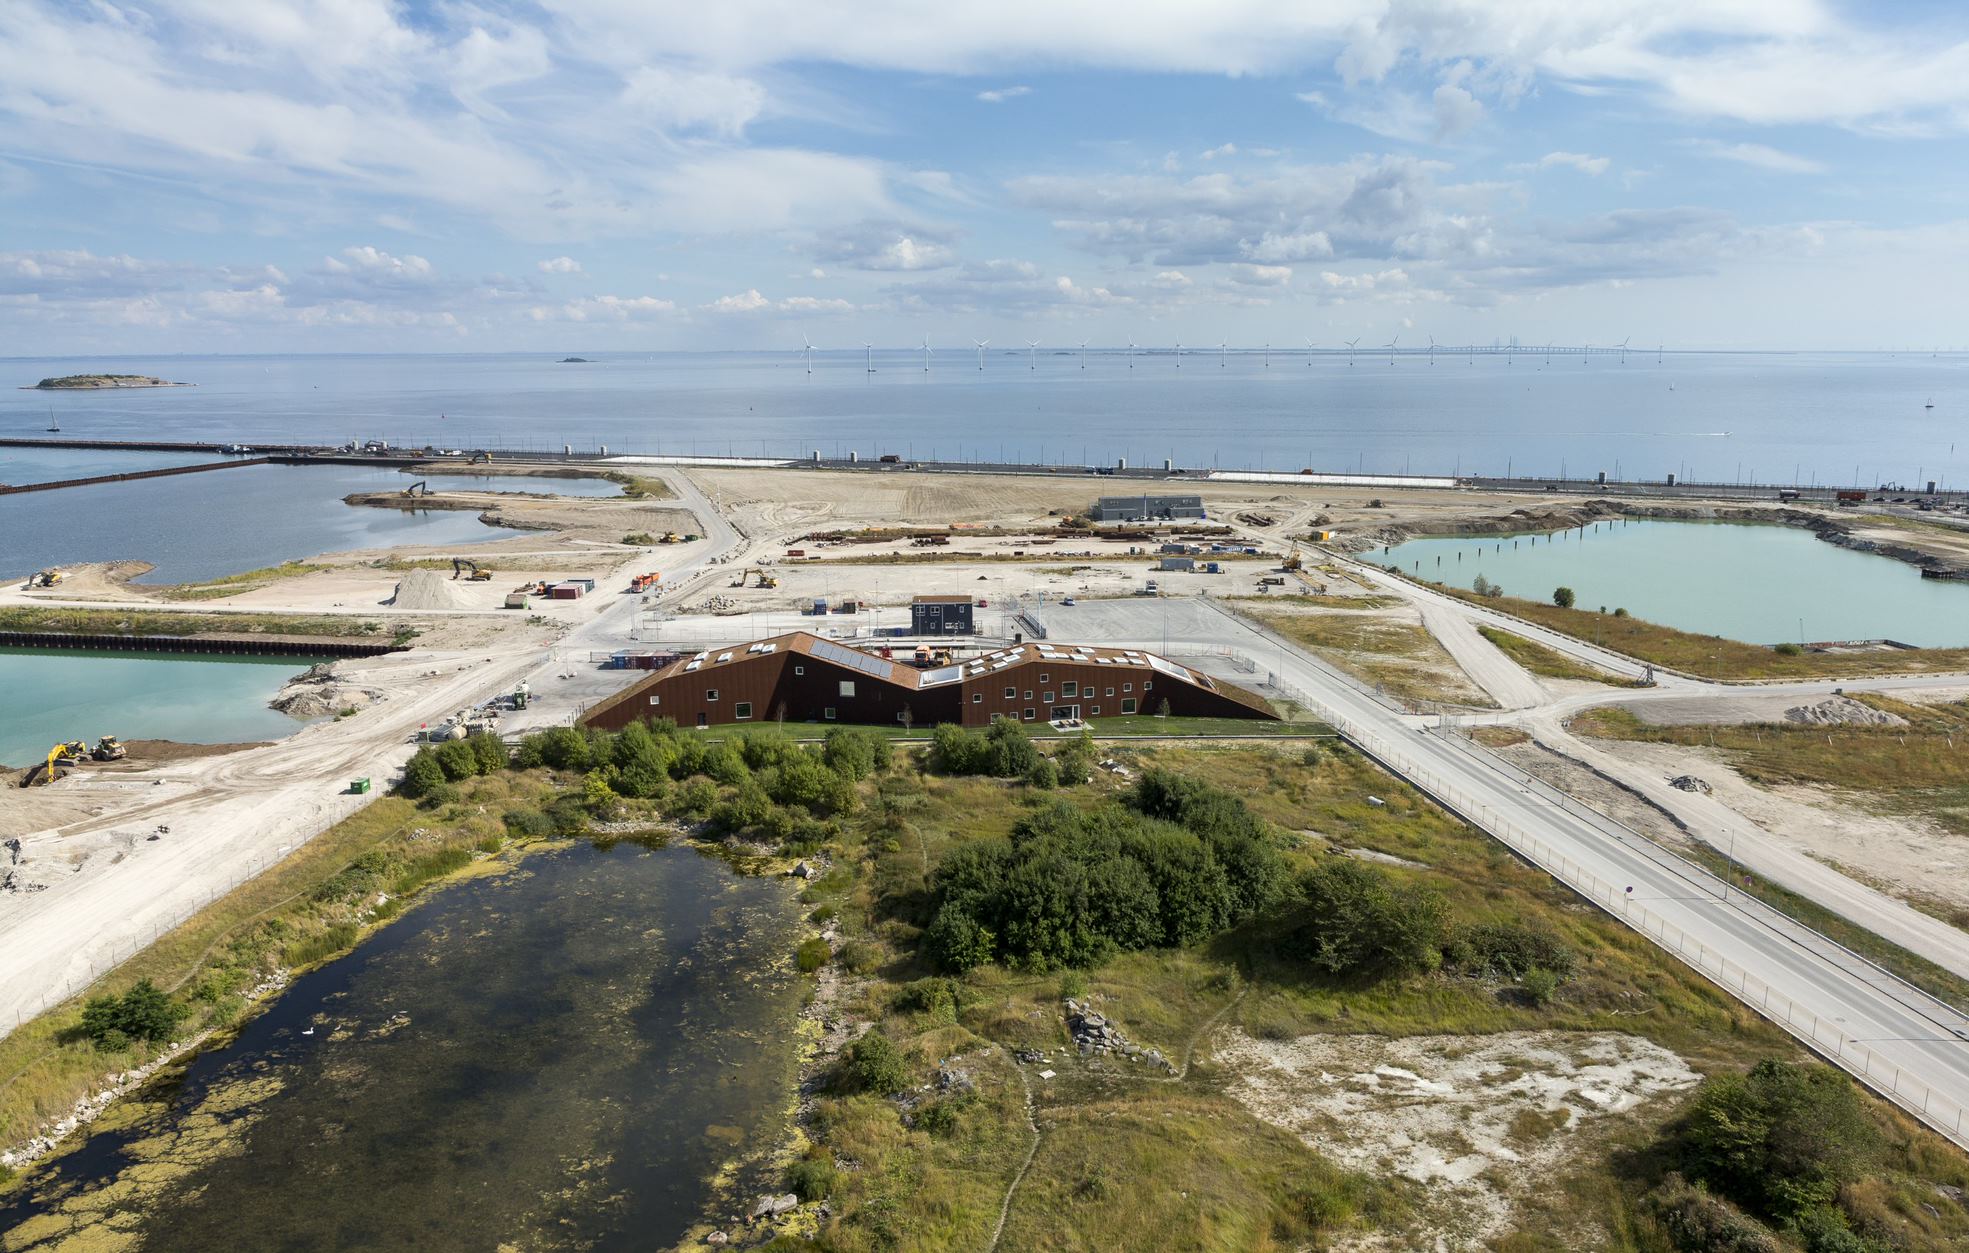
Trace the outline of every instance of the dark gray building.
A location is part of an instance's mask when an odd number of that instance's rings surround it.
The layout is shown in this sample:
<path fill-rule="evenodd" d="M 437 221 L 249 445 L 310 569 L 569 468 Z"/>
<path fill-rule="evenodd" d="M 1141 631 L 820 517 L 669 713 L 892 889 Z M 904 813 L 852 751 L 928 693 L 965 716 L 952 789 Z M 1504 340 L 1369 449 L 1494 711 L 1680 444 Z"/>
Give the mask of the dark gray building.
<path fill-rule="evenodd" d="M 1162 521 L 1167 520 L 1200 520 L 1207 517 L 1199 495 L 1161 495 L 1145 494 L 1133 496 L 1104 496 L 1099 499 L 1089 516 L 1096 522 Z"/>
<path fill-rule="evenodd" d="M 920 635 L 974 634 L 973 604 L 968 596 L 917 595 L 912 602 L 912 634 Z"/>

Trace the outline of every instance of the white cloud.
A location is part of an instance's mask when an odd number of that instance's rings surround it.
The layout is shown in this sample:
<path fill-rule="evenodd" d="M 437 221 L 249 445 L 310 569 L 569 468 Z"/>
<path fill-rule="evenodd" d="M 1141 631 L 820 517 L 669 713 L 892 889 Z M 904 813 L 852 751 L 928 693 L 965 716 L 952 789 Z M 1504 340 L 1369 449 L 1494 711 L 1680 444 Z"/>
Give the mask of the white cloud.
<path fill-rule="evenodd" d="M 1458 85 L 1444 84 L 1436 88 L 1432 98 L 1436 141 L 1441 142 L 1457 138 L 1467 133 L 1482 121 L 1485 115 L 1485 106 L 1466 89 Z"/>
<path fill-rule="evenodd" d="M 427 259 L 411 253 L 400 257 L 367 245 L 346 247 L 340 256 L 347 261 L 332 256 L 324 259 L 324 265 L 331 272 L 341 274 L 353 272 L 387 276 L 415 281 L 430 278 L 433 274 L 433 267 Z"/>
<path fill-rule="evenodd" d="M 1237 155 L 1239 150 L 1234 142 L 1227 142 L 1219 146 L 1206 150 L 1199 154 L 1202 159 L 1208 161 L 1222 157 L 1227 158 Z"/>
<path fill-rule="evenodd" d="M 627 322 L 674 314 L 677 307 L 672 301 L 649 296 L 621 297 L 614 295 L 602 295 L 569 301 L 558 307 L 536 306 L 527 312 L 534 321 L 549 321 L 557 318 L 576 322 L 603 321 Z"/>
<path fill-rule="evenodd" d="M 536 268 L 541 272 L 548 274 L 579 274 L 584 273 L 581 263 L 573 258 L 564 255 L 539 261 Z"/>
<path fill-rule="evenodd" d="M 1293 273 L 1291 266 L 1277 265 L 1257 265 L 1237 262 L 1230 267 L 1231 282 L 1248 286 L 1284 286 L 1289 284 Z"/>
<path fill-rule="evenodd" d="M 850 302 L 836 298 L 822 298 L 807 296 L 793 296 L 774 301 L 765 296 L 756 289 L 749 289 L 743 292 L 721 297 L 703 306 L 703 311 L 715 315 L 745 315 L 763 313 L 834 313 L 852 311 L 854 307 Z"/>
<path fill-rule="evenodd" d="M 622 91 L 620 100 L 634 114 L 667 129 L 680 130 L 704 129 L 727 136 L 737 136 L 764 112 L 769 98 L 764 87 L 752 79 L 724 74 L 645 65 L 634 69 Z"/>
<path fill-rule="evenodd" d="M 1178 270 L 1165 270 L 1156 274 L 1153 281 L 1156 286 L 1170 290 L 1178 290 L 1191 287 L 1194 283 L 1187 275 Z"/>
<path fill-rule="evenodd" d="M 1611 158 L 1564 151 L 1553 151 L 1542 156 L 1536 163 L 1537 169 L 1570 168 L 1596 177 L 1606 172 L 1611 167 Z"/>
<path fill-rule="evenodd" d="M 1030 94 L 1032 89 L 1025 85 L 1015 85 L 1008 87 L 984 90 L 977 93 L 977 99 L 983 102 L 995 104 Z"/>
<path fill-rule="evenodd" d="M 1306 261 L 1333 256 L 1333 246 L 1325 232 L 1316 230 L 1284 234 L 1268 232 L 1255 242 L 1241 245 L 1242 254 L 1257 262 L 1270 263 Z"/>
<path fill-rule="evenodd" d="M 1732 161 L 1773 172 L 1792 174 L 1812 174 L 1824 172 L 1826 167 L 1819 161 L 1789 153 L 1758 143 L 1743 142 L 1732 144 L 1704 140 L 1692 142 L 1691 147 L 1698 152 L 1715 158 Z"/>
<path fill-rule="evenodd" d="M 816 242 L 816 252 L 820 259 L 857 269 L 875 271 L 913 271 L 940 268 L 954 263 L 955 253 L 949 233 L 928 227 L 869 221 L 827 232 Z"/>

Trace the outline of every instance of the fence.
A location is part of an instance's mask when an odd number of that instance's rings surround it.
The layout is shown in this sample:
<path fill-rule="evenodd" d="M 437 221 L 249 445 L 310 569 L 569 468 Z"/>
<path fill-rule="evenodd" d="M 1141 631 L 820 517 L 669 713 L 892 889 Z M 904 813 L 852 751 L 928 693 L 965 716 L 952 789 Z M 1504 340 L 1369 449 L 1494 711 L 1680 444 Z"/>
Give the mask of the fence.
<path fill-rule="evenodd" d="M 1325 721 L 1384 767 L 1408 780 L 1441 804 L 1663 948 L 1811 1049 L 1844 1069 L 1959 1146 L 1969 1148 L 1969 1110 L 1828 1020 L 1659 914 L 1638 903 L 1552 845 L 1498 817 L 1487 804 L 1462 796 L 1438 775 L 1409 760 L 1390 742 L 1318 703 L 1309 701 Z M 1969 1018 L 1845 947 L 1730 887 L 1727 882 L 1691 864 L 1456 736 L 1440 737 L 1610 835 L 1700 891 L 1806 949 L 1930 1021 L 1940 1033 L 1969 1042 Z"/>

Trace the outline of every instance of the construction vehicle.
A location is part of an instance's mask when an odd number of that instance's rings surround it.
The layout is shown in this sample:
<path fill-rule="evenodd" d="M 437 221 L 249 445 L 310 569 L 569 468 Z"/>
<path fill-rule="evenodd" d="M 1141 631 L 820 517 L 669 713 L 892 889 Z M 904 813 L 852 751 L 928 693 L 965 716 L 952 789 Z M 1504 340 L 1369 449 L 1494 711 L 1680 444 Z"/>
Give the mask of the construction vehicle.
<path fill-rule="evenodd" d="M 28 583 L 28 588 L 53 587 L 64 581 L 67 576 L 65 571 L 51 568 L 40 571 L 31 576 Z"/>
<path fill-rule="evenodd" d="M 46 760 L 38 775 L 31 769 L 21 782 L 23 787 L 54 782 L 57 777 L 58 766 L 64 763 L 82 762 L 89 759 L 89 748 L 82 740 L 55 744 L 47 754 Z"/>
<path fill-rule="evenodd" d="M 746 567 L 731 585 L 734 589 L 746 587 L 748 578 L 755 574 L 759 577 L 756 586 L 763 589 L 770 589 L 778 587 L 778 580 L 761 567 Z"/>
<path fill-rule="evenodd" d="M 412 484 L 400 494 L 406 497 L 414 497 L 420 495 L 428 496 L 432 493 L 427 481 L 421 480 Z"/>
<path fill-rule="evenodd" d="M 99 762 L 122 760 L 127 757 L 127 749 L 115 735 L 107 735 L 100 738 L 91 753 L 93 759 Z"/>
<path fill-rule="evenodd" d="M 452 577 L 455 581 L 463 570 L 470 569 L 466 581 L 490 581 L 492 577 L 492 572 L 481 568 L 478 564 L 470 559 L 460 558 L 452 558 L 453 572 Z"/>
<path fill-rule="evenodd" d="M 680 539 L 679 534 L 673 531 L 669 531 L 657 540 L 657 544 L 670 545 L 678 543 Z"/>
<path fill-rule="evenodd" d="M 492 463 L 493 457 L 490 451 L 480 450 L 473 453 L 468 461 L 468 465 L 474 465 L 484 463 Z"/>
<path fill-rule="evenodd" d="M 914 653 L 914 663 L 919 666 L 942 666 L 950 664 L 952 659 L 952 650 L 948 647 L 939 647 L 933 648 L 926 644 L 916 646 Z"/>
<path fill-rule="evenodd" d="M 1291 573 L 1297 572 L 1303 568 L 1303 563 L 1298 544 L 1295 542 L 1280 568 L 1282 572 Z"/>

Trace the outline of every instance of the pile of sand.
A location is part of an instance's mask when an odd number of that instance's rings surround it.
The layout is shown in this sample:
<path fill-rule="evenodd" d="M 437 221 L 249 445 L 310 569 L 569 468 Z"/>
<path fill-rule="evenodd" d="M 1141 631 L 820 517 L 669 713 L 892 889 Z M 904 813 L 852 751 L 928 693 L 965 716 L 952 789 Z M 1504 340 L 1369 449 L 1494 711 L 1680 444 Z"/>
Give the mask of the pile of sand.
<path fill-rule="evenodd" d="M 293 679 L 269 703 L 271 708 L 297 718 L 308 719 L 339 714 L 368 707 L 381 698 L 381 692 L 345 681 L 335 672 L 332 662 L 311 667 L 307 672 Z"/>
<path fill-rule="evenodd" d="M 1904 718 L 1872 707 L 1849 697 L 1835 696 L 1815 704 L 1795 707 L 1785 710 L 1785 721 L 1810 725 L 1908 726 Z"/>
<path fill-rule="evenodd" d="M 470 607 L 446 577 L 436 570 L 417 569 L 409 572 L 398 583 L 390 603 L 398 609 L 429 610 L 461 609 Z"/>

